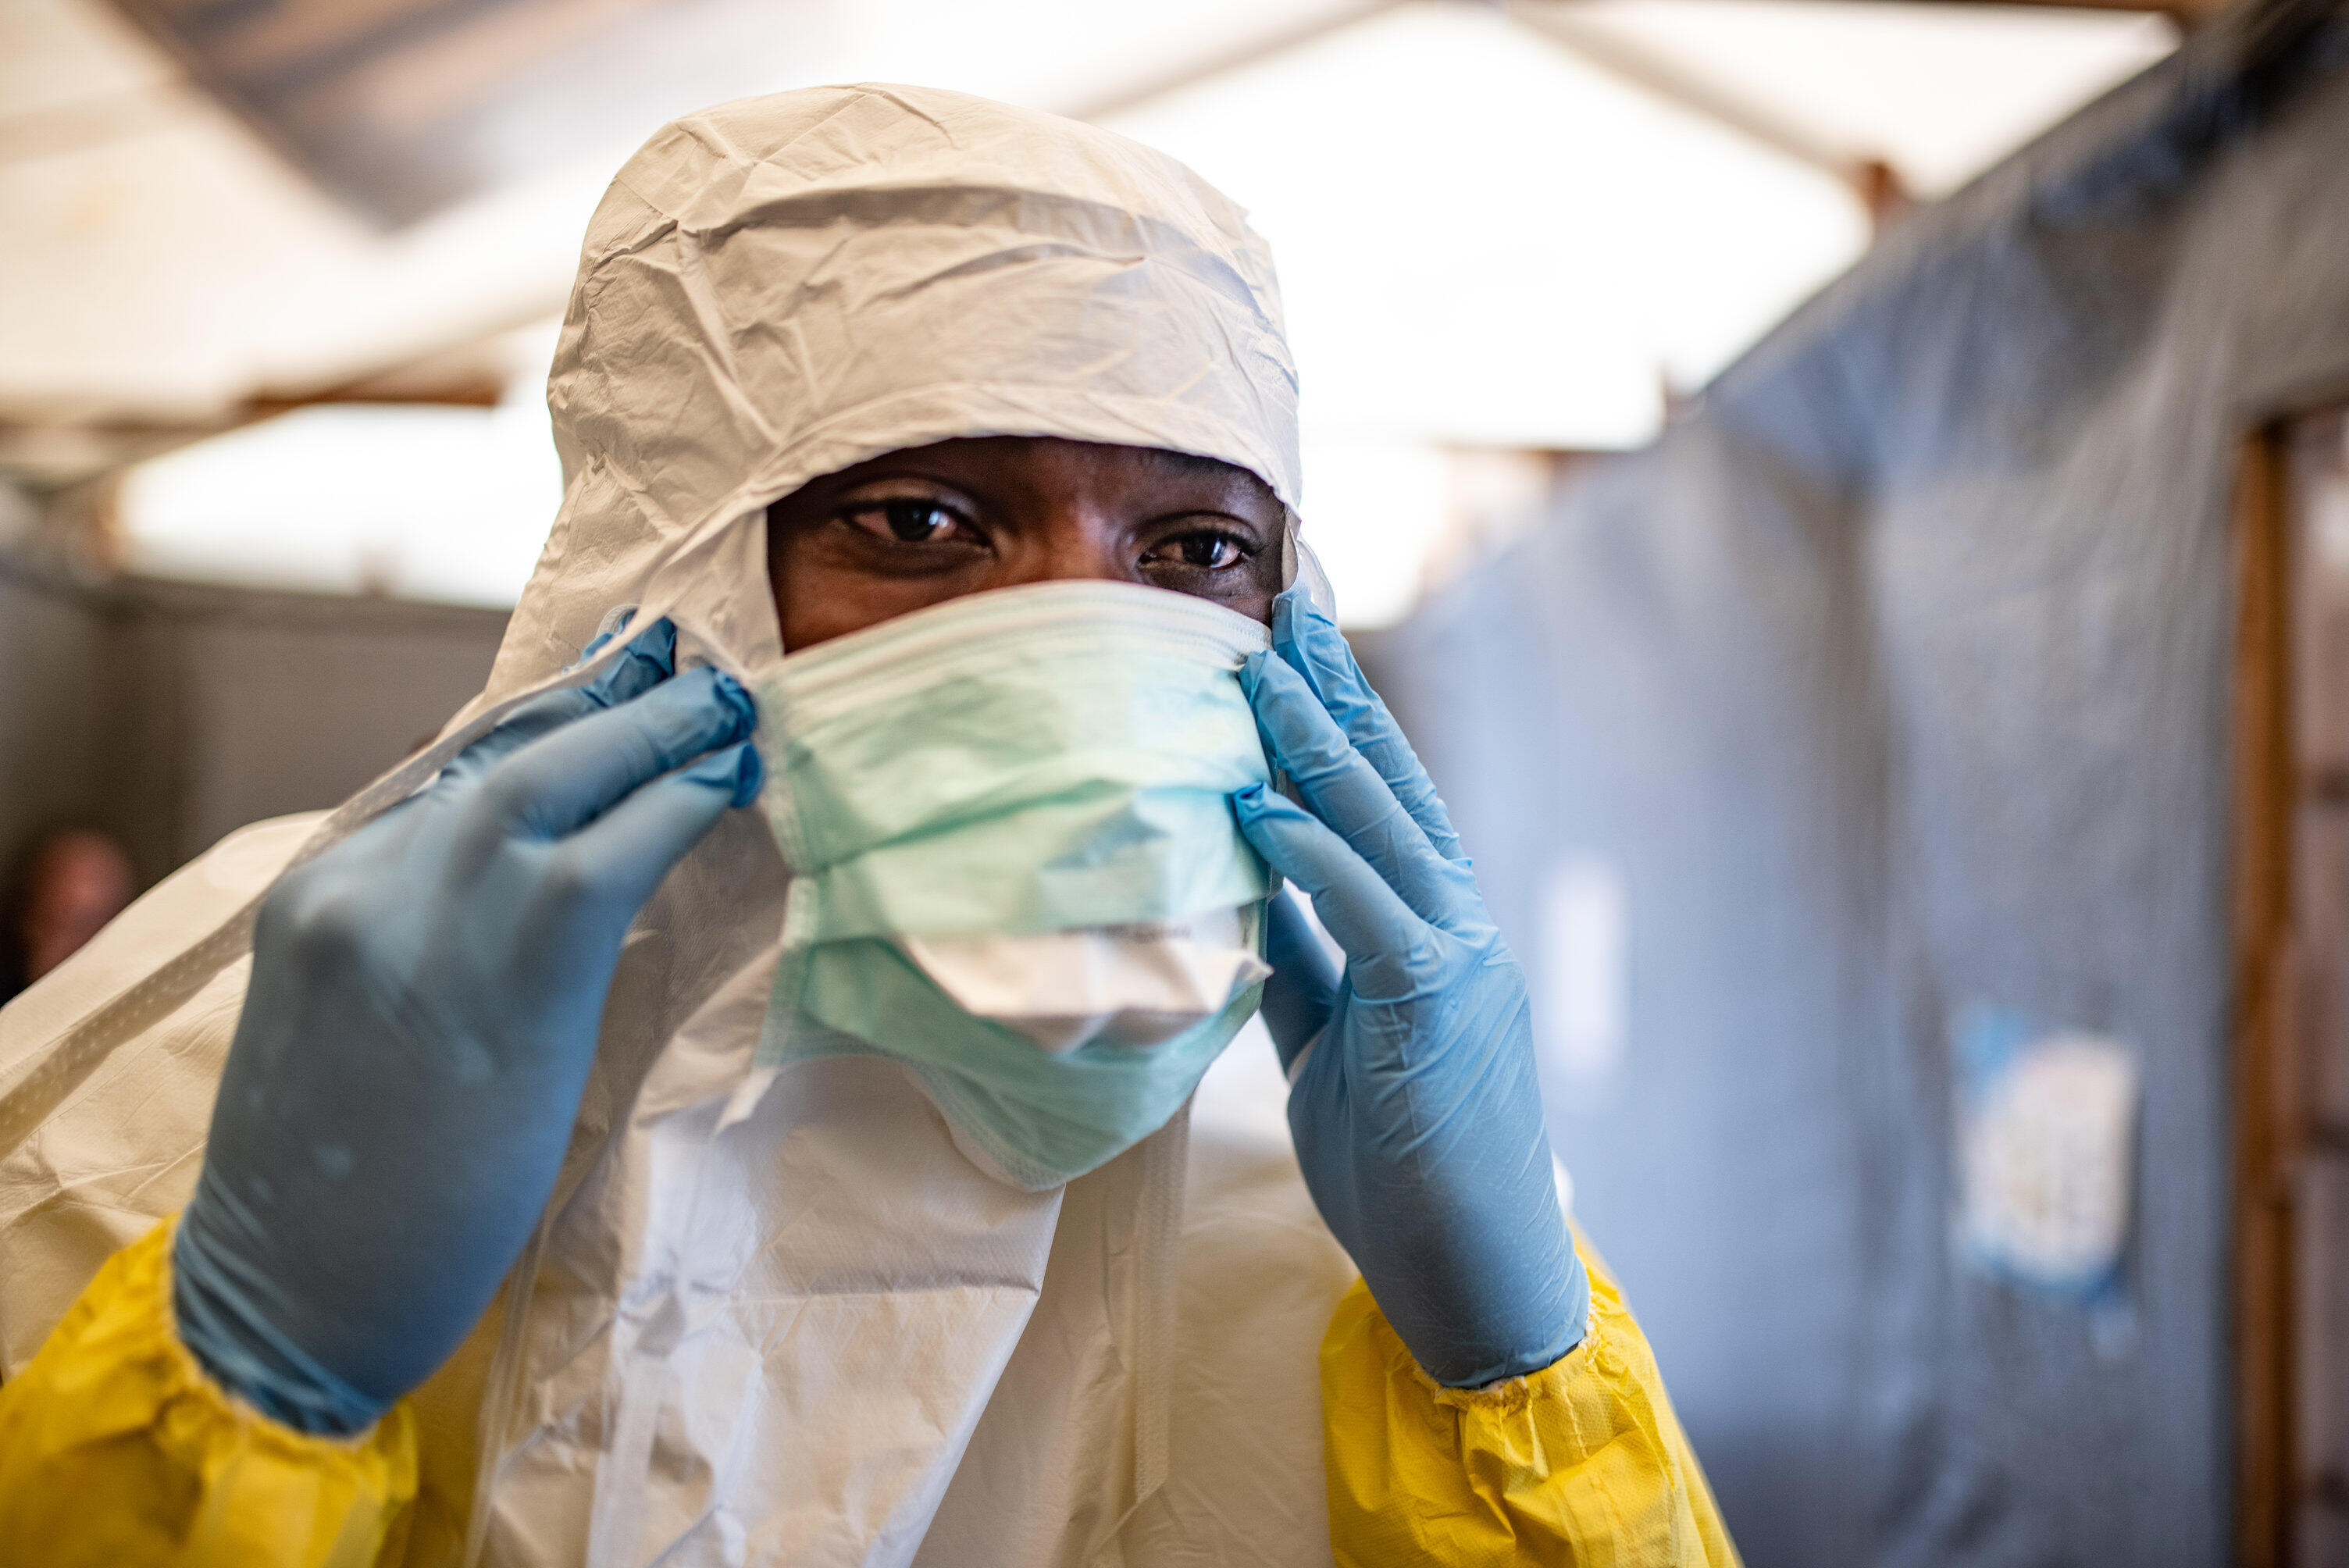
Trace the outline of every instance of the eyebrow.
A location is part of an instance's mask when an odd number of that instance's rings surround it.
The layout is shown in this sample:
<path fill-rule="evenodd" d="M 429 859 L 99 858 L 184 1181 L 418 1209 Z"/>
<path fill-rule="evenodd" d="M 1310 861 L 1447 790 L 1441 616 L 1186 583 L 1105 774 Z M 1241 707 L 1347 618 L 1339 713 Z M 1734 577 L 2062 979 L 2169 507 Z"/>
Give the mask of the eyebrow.
<path fill-rule="evenodd" d="M 1207 478 L 1239 477 L 1269 497 L 1278 500 L 1271 487 L 1257 473 L 1240 465 L 1200 454 L 1159 448 L 1144 448 L 1145 451 L 1161 466 L 1182 475 Z"/>

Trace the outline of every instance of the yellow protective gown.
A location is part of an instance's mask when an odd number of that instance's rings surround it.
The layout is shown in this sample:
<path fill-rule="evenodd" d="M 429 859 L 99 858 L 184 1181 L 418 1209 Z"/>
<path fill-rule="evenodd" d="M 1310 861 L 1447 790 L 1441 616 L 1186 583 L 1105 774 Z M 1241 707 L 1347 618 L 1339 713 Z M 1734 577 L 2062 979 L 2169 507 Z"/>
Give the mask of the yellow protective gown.
<path fill-rule="evenodd" d="M 406 1527 L 419 1491 L 419 1429 L 405 1400 L 370 1431 L 342 1440 L 285 1429 L 222 1393 L 180 1344 L 171 1320 L 168 1223 L 110 1259 L 20 1377 L 0 1388 L 0 1542 L 38 1542 L 37 1562 L 58 1568 L 427 1568 Z M 1359 1281 L 1341 1303 L 1320 1353 L 1331 1548 L 1340 1568 L 1412 1563 L 1444 1568 L 1495 1568 L 1514 1563 L 1725 1568 L 1738 1561 L 1644 1340 L 1610 1275 L 1578 1234 L 1594 1291 L 1585 1342 L 1551 1368 L 1484 1390 L 1438 1386 L 1413 1363 Z"/>

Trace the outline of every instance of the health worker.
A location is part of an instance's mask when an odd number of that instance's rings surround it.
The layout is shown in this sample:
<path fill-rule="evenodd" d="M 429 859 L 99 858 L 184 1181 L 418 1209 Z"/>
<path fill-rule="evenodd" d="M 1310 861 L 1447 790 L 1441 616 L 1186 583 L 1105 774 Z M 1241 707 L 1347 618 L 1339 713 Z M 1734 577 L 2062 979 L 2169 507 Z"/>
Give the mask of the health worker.
<path fill-rule="evenodd" d="M 1299 529 L 1296 391 L 1268 253 L 1231 203 L 1164 156 L 1087 126 L 936 90 L 865 85 L 730 103 L 665 128 L 619 172 L 591 223 L 549 387 L 566 495 L 483 692 L 431 746 L 334 812 L 249 828 L 174 875 L 0 1016 L 0 1560 L 70 1566 L 835 1564 L 1731 1564 L 1736 1558 L 1639 1328 L 1595 1254 L 1569 1233 L 1540 1115 L 1523 976 L 1485 913 L 1445 809 L 1338 634 Z"/>

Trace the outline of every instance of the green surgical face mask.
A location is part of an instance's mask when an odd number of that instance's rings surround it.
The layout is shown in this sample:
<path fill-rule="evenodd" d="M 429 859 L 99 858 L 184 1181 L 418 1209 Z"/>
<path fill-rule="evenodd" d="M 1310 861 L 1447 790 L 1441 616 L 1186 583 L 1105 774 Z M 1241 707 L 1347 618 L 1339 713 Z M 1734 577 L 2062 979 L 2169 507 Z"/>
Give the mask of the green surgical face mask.
<path fill-rule="evenodd" d="M 1267 969 L 1258 957 L 1269 874 L 1237 830 L 1228 795 L 1268 776 L 1253 716 L 1234 672 L 1268 637 L 1263 626 L 1215 604 L 1155 588 L 1108 583 L 1051 583 L 957 598 L 787 656 L 758 688 L 768 815 L 792 872 L 784 947 L 760 1051 L 764 1065 L 834 1054 L 876 1054 L 905 1063 L 978 1161 L 1024 1190 L 1043 1191 L 1094 1169 L 1166 1123 L 1257 1005 Z"/>

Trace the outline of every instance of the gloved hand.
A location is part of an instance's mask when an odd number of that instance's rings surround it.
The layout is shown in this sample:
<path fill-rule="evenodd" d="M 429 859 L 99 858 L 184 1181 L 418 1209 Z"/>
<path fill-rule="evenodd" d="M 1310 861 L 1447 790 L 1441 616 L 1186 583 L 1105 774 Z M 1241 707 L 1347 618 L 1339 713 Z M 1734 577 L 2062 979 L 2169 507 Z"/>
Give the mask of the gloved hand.
<path fill-rule="evenodd" d="M 1326 1222 L 1357 1264 L 1382 1313 L 1424 1369 L 1448 1386 L 1476 1387 L 1550 1366 L 1582 1338 L 1588 1287 L 1558 1205 L 1544 1124 L 1522 973 L 1487 915 L 1441 799 L 1335 626 L 1294 589 L 1276 601 L 1272 652 L 1254 655 L 1239 671 L 1272 763 L 1287 773 L 1311 812 L 1257 786 L 1233 798 L 1243 831 L 1270 865 L 1311 897 L 1316 914 L 1347 956 L 1340 975 L 1287 896 L 1274 902 L 1265 1017 L 1293 1082 L 1287 1111 L 1306 1182 Z"/>
<path fill-rule="evenodd" d="M 665 620 L 648 629 L 594 683 L 537 696 L 455 758 L 430 786 L 281 879 L 261 905 L 248 989 L 216 1103 L 202 1171 L 174 1241 L 174 1304 L 182 1340 L 218 1380 L 274 1418 L 309 1431 L 349 1432 L 365 1426 L 444 1361 L 487 1306 L 547 1203 L 596 1047 L 600 1016 L 627 925 L 667 872 L 728 809 L 753 799 L 761 779 L 751 698 L 732 677 L 709 668 L 674 676 L 675 629 Z"/>

